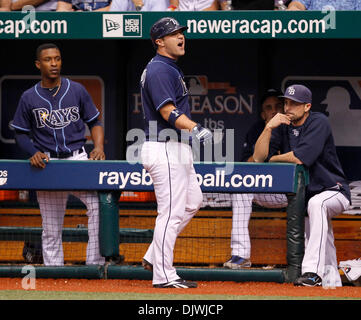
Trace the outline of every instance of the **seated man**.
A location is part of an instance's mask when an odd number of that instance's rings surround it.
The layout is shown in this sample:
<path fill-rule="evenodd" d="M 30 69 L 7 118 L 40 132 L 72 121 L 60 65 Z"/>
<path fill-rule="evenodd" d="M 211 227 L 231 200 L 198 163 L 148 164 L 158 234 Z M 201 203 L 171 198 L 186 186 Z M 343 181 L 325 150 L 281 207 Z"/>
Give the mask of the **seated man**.
<path fill-rule="evenodd" d="M 309 182 L 305 189 L 305 201 L 307 209 L 307 215 L 305 219 L 305 249 L 302 264 L 301 276 L 293 283 L 297 286 L 319 286 L 324 283 L 333 283 L 335 287 L 342 285 L 339 273 L 337 271 L 337 261 L 332 222 L 332 218 L 344 212 L 348 207 L 351 201 L 350 188 L 337 155 L 331 128 L 328 118 L 323 113 L 311 111 L 312 103 L 312 92 L 302 84 L 294 84 L 287 88 L 284 95 L 284 114 L 279 113 L 270 120 L 256 142 L 253 157 L 255 162 L 283 162 L 303 165 L 309 170 Z"/>
<path fill-rule="evenodd" d="M 21 11 L 27 7 L 25 6 L 31 6 L 35 8 L 35 11 L 55 11 L 57 6 L 57 0 L 0 0 L 0 11 Z"/>
<path fill-rule="evenodd" d="M 109 11 L 110 6 L 111 4 L 111 0 L 96 0 L 92 1 L 84 0 L 58 0 L 56 11 L 65 11 L 63 12 L 70 11 Z"/>
<path fill-rule="evenodd" d="M 288 10 L 322 10 L 327 7 L 331 7 L 335 10 L 361 10 L 361 5 L 360 1 L 350 1 L 330 0 L 294 0 L 290 2 L 288 6 Z"/>
<path fill-rule="evenodd" d="M 224 267 L 234 269 L 246 268 L 251 267 L 250 254 L 251 256 L 251 246 L 248 225 L 252 210 L 252 203 L 254 202 L 263 207 L 274 208 L 282 208 L 287 206 L 287 197 L 283 194 L 259 194 L 246 193 L 242 194 L 231 194 L 233 216 L 232 221 L 231 243 L 232 253 L 231 259 L 224 263 Z M 245 140 L 243 154 L 241 158 L 241 162 L 254 162 L 252 155 L 254 150 L 254 146 L 259 136 L 270 119 L 279 112 L 283 112 L 283 108 L 282 101 L 278 98 L 282 93 L 270 88 L 263 96 L 261 102 L 261 107 L 260 120 L 254 124 L 248 132 Z"/>

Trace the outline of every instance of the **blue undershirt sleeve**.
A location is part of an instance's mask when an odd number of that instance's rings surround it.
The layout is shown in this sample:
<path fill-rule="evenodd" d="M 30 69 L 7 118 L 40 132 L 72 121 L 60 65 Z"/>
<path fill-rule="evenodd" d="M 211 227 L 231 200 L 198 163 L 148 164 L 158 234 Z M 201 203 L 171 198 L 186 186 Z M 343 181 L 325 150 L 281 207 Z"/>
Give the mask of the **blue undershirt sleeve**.
<path fill-rule="evenodd" d="M 15 133 L 15 139 L 17 144 L 22 150 L 26 152 L 31 156 L 33 156 L 36 152 L 40 151 L 35 148 L 35 147 L 28 134 L 27 133 L 16 130 Z"/>

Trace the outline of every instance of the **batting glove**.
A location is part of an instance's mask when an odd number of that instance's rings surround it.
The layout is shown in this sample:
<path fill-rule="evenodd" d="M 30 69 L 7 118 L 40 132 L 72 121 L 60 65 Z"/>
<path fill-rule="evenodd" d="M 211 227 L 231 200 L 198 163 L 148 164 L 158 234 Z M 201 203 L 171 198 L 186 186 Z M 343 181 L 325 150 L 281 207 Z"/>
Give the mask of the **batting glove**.
<path fill-rule="evenodd" d="M 193 137 L 194 138 L 200 141 L 200 143 L 207 144 L 212 142 L 213 135 L 211 131 L 208 129 L 203 127 L 199 124 L 198 124 L 192 129 L 191 134 Z"/>

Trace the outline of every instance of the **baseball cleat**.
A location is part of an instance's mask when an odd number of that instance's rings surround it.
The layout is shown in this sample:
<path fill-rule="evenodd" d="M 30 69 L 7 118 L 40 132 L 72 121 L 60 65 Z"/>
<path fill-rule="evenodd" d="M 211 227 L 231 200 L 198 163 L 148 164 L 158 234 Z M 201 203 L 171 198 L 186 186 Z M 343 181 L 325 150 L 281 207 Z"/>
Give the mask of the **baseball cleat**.
<path fill-rule="evenodd" d="M 251 266 L 251 262 L 249 259 L 245 259 L 241 257 L 237 256 L 232 256 L 231 259 L 224 263 L 223 266 L 226 268 L 233 269 L 237 269 L 250 268 Z"/>
<path fill-rule="evenodd" d="M 144 269 L 149 271 L 152 272 L 153 272 L 153 265 L 149 262 L 147 260 L 143 259 L 142 261 L 142 265 Z"/>
<path fill-rule="evenodd" d="M 319 286 L 322 284 L 322 280 L 316 273 L 308 272 L 306 273 L 305 273 L 294 282 L 294 285 L 297 286 L 306 286 L 310 287 Z"/>
<path fill-rule="evenodd" d="M 155 288 L 197 288 L 197 283 L 181 279 L 176 279 L 178 280 L 171 281 L 167 283 L 161 284 L 156 284 L 152 286 Z"/>

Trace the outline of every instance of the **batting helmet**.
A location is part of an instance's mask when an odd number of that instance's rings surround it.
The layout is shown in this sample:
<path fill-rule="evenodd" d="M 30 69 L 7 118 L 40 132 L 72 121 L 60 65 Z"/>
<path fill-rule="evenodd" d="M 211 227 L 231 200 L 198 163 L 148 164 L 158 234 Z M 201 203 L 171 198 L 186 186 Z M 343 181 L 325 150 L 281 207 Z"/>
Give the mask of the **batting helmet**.
<path fill-rule="evenodd" d="M 180 25 L 176 19 L 169 17 L 164 17 L 159 20 L 153 24 L 150 31 L 150 35 L 153 42 L 154 44 L 156 40 L 172 33 L 180 30 L 184 31 L 184 30 L 188 29 L 188 27 Z"/>

